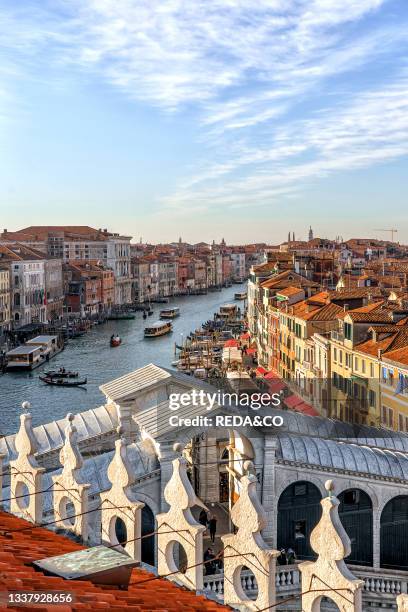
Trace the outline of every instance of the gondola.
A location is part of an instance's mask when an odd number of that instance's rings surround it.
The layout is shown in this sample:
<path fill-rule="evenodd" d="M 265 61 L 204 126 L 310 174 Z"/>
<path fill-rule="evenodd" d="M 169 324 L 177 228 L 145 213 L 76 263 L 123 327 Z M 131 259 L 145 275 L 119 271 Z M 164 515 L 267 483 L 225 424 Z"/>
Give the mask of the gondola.
<path fill-rule="evenodd" d="M 51 377 L 44 376 L 40 376 L 39 379 L 43 382 L 49 385 L 57 386 L 62 387 L 75 387 L 87 384 L 87 379 L 77 381 L 75 380 L 67 380 L 60 378 L 56 379 Z"/>
<path fill-rule="evenodd" d="M 78 372 L 68 371 L 64 371 L 60 370 L 55 370 L 47 371 L 44 373 L 45 377 L 49 378 L 53 378 L 57 379 L 62 378 L 77 378 L 78 376 Z"/>

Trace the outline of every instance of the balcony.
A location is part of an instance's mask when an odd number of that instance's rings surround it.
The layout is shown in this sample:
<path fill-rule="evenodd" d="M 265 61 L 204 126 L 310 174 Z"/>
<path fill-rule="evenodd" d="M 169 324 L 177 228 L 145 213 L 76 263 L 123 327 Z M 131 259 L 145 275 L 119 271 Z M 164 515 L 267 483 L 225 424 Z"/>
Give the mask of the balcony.
<path fill-rule="evenodd" d="M 408 572 L 375 569 L 370 567 L 354 566 L 349 566 L 353 574 L 358 578 L 364 581 L 362 598 L 364 610 L 377 610 L 381 608 L 395 609 L 397 596 L 402 593 L 407 593 L 408 581 Z M 301 594 L 302 589 L 301 576 L 296 564 L 286 566 L 277 566 L 275 579 L 277 603 L 283 599 Z M 222 573 L 204 576 L 204 591 L 212 594 L 219 602 L 223 602 L 224 584 L 224 577 Z M 241 574 L 241 584 L 244 591 L 250 600 L 256 600 L 258 589 L 254 574 L 249 570 L 243 570 Z M 330 610 L 325 607 L 321 610 Z"/>

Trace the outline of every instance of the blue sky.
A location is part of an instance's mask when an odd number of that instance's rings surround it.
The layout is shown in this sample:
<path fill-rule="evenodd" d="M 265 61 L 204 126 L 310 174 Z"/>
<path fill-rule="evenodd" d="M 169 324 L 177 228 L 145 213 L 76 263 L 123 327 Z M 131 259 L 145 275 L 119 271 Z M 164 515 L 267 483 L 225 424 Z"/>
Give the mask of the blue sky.
<path fill-rule="evenodd" d="M 310 222 L 318 236 L 388 236 L 373 229 L 397 227 L 399 240 L 408 242 L 408 222 L 406 197 L 408 138 L 408 3 L 404 0 L 147 0 L 41 0 L 34 2 L 4 0 L 0 8 L 0 224 L 10 230 L 30 224 L 88 224 L 123 232 L 155 242 L 183 238 L 193 241 L 225 238 L 230 242 L 266 241 L 274 244 L 286 238 L 289 229 L 304 238 Z"/>

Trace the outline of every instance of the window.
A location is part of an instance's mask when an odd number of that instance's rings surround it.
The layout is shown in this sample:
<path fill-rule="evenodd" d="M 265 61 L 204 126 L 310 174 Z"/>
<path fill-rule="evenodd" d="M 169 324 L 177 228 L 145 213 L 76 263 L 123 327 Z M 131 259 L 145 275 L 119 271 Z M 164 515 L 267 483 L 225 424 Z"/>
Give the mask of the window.
<path fill-rule="evenodd" d="M 370 366 L 370 377 L 373 378 L 374 376 L 374 364 L 371 363 Z"/>
<path fill-rule="evenodd" d="M 385 406 L 382 406 L 382 424 L 386 427 L 393 428 L 393 409 Z"/>
<path fill-rule="evenodd" d="M 359 362 L 357 357 L 355 357 L 355 370 L 358 370 L 359 366 Z"/>
<path fill-rule="evenodd" d="M 338 349 L 334 348 L 334 352 L 333 356 L 334 362 L 337 362 L 337 350 Z"/>
<path fill-rule="evenodd" d="M 373 407 L 376 405 L 376 394 L 373 390 L 369 390 L 369 404 L 372 408 Z"/>
<path fill-rule="evenodd" d="M 366 368 L 366 364 L 365 360 L 362 360 L 362 372 L 365 373 Z"/>
<path fill-rule="evenodd" d="M 349 323 L 344 323 L 344 333 L 345 339 L 350 340 L 352 340 L 352 325 Z"/>

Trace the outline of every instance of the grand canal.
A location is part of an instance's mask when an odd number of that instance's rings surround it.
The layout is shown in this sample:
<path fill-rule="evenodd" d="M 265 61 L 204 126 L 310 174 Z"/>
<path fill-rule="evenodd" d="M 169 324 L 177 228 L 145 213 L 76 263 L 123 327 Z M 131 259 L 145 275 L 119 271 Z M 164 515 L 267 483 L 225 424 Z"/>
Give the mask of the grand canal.
<path fill-rule="evenodd" d="M 220 292 L 209 293 L 205 295 L 174 298 L 168 304 L 180 307 L 181 316 L 173 322 L 173 334 L 153 339 L 144 339 L 143 332 L 145 325 L 158 319 L 159 311 L 164 305 L 154 304 L 155 313 L 145 321 L 141 312 L 137 312 L 135 320 L 117 321 L 110 321 L 103 325 L 97 326 L 81 338 L 70 340 L 63 351 L 59 354 L 45 367 L 54 369 L 63 366 L 67 369 L 79 371 L 81 376 L 87 377 L 88 383 L 85 388 L 59 388 L 47 386 L 38 379 L 44 366 L 29 373 L 7 373 L 0 376 L 0 433 L 4 435 L 15 432 L 18 428 L 21 403 L 26 400 L 31 403 L 31 411 L 35 425 L 62 418 L 69 412 L 75 413 L 104 404 L 104 398 L 99 389 L 99 385 L 152 362 L 169 368 L 174 360 L 174 346 L 176 341 L 179 345 L 187 335 L 212 316 L 222 304 L 233 301 L 234 293 L 245 289 L 245 285 L 235 285 Z M 109 338 L 115 331 L 124 339 L 120 347 L 114 348 L 109 347 Z"/>

